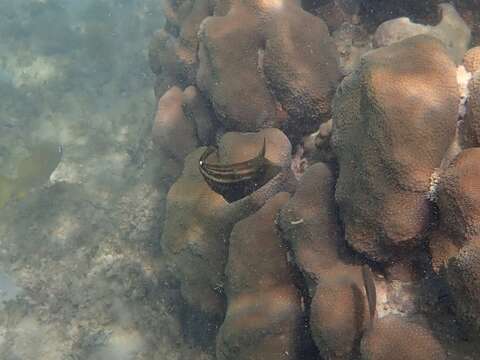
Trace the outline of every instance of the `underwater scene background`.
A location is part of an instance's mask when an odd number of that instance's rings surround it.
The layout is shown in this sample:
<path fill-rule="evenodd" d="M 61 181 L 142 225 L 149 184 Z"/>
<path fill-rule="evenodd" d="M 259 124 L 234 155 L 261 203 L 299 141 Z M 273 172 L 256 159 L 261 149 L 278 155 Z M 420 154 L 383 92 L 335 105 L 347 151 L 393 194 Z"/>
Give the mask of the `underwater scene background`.
<path fill-rule="evenodd" d="M 0 360 L 271 360 L 275 359 L 394 360 L 480 359 L 480 1 L 474 0 L 437 1 L 305 0 L 0 0 Z"/>

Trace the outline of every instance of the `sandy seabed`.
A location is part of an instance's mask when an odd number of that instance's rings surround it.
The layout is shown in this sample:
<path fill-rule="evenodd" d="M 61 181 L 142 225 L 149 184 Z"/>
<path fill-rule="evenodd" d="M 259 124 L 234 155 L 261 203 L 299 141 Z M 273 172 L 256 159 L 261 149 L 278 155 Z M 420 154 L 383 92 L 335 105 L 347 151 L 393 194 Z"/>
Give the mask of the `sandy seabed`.
<path fill-rule="evenodd" d="M 22 199 L 11 199 L 0 214 L 0 358 L 6 360 L 113 359 L 117 360 L 211 358 L 199 350 L 184 344 L 177 316 L 178 293 L 163 269 L 158 245 L 165 193 L 160 186 L 154 186 L 149 135 L 155 104 L 151 74 L 148 67 L 146 51 L 151 35 L 164 21 L 157 1 L 21 1 L 0 0 L 0 95 L 0 169 L 2 175 L 15 179 L 17 162 L 26 157 L 30 145 L 48 140 L 63 146 L 62 160 L 46 184 L 33 188 Z"/>

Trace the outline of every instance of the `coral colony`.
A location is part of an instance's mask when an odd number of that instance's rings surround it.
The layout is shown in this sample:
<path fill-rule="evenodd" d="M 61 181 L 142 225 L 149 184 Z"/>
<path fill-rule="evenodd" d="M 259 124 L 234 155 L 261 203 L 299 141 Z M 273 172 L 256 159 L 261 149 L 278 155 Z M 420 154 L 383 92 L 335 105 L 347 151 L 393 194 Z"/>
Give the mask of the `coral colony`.
<path fill-rule="evenodd" d="M 400 17 L 383 22 L 382 12 L 369 13 L 369 2 L 325 1 L 301 4 L 295 0 L 164 1 L 166 25 L 153 36 L 149 52 L 151 68 L 156 75 L 158 106 L 152 134 L 159 157 L 175 159 L 178 166 L 170 171 L 174 182 L 168 193 L 166 215 L 161 244 L 173 276 L 178 280 L 183 298 L 192 310 L 203 314 L 204 328 L 213 327 L 216 359 L 327 359 L 471 359 L 479 356 L 480 316 L 480 85 L 480 47 L 474 47 L 470 29 L 474 16 L 462 2 L 457 9 L 451 4 L 424 4 L 432 10 L 417 9 L 415 20 Z M 445 292 L 430 290 L 441 283 Z M 298 158 L 304 162 L 302 168 L 294 165 Z M 446 312 L 445 302 L 455 311 Z M 457 76 L 460 66 L 465 76 Z"/>

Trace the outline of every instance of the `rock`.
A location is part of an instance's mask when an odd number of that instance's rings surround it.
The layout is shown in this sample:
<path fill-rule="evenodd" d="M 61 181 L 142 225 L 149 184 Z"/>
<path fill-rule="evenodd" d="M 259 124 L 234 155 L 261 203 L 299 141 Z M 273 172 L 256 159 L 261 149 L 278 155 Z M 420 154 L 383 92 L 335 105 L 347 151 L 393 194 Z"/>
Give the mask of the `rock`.
<path fill-rule="evenodd" d="M 463 57 L 469 46 L 471 38 L 471 34 L 470 29 L 451 4 L 444 3 L 439 5 L 442 13 L 442 18 L 440 22 L 434 26 L 418 24 L 413 22 L 408 17 L 403 17 L 387 21 L 381 24 L 376 31 L 374 37 L 374 42 L 377 47 L 387 46 L 407 38 L 422 34 L 432 36 L 441 40 L 448 49 L 449 53 L 457 64 L 461 62 Z"/>
<path fill-rule="evenodd" d="M 456 239 L 450 235 L 444 224 L 440 223 L 438 227 L 432 231 L 428 238 L 429 252 L 430 252 L 432 267 L 436 273 L 440 273 L 445 267 L 450 259 L 451 258 L 457 255 L 462 245 L 454 240 Z"/>
<path fill-rule="evenodd" d="M 360 1 L 356 0 L 331 0 L 322 2 L 313 0 L 315 1 L 302 1 L 304 9 L 323 19 L 326 23 L 331 31 L 334 31 L 344 24 L 347 23 L 358 23 L 359 21 L 358 14 L 360 10 Z"/>
<path fill-rule="evenodd" d="M 319 127 L 317 131 L 308 135 L 303 138 L 302 144 L 302 148 L 303 154 L 308 164 L 312 164 L 318 162 L 330 163 L 334 162 L 335 158 L 332 150 L 331 145 L 332 119 L 324 123 Z"/>
<path fill-rule="evenodd" d="M 367 53 L 356 71 L 344 79 L 338 90 L 334 101 L 332 143 L 340 167 L 335 196 L 345 228 L 346 241 L 356 250 L 377 261 L 383 261 L 421 243 L 429 228 L 431 217 L 431 206 L 427 197 L 430 187 L 431 176 L 440 165 L 445 153 L 454 139 L 459 100 L 455 66 L 440 41 L 428 36 L 418 36 Z"/>
<path fill-rule="evenodd" d="M 339 53 L 339 65 L 341 73 L 345 76 L 353 72 L 360 63 L 362 57 L 366 52 L 371 50 L 373 47 L 371 36 L 362 24 L 355 24 L 345 23 L 331 34 Z"/>

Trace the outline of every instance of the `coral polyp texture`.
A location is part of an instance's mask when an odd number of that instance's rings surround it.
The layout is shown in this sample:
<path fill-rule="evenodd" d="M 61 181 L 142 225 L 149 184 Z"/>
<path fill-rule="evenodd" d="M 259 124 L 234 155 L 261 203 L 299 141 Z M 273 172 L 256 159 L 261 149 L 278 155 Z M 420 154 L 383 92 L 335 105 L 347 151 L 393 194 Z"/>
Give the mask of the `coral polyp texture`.
<path fill-rule="evenodd" d="M 442 20 L 435 26 L 424 25 L 413 23 L 408 17 L 399 18 L 387 21 L 381 24 L 378 28 L 375 33 L 374 41 L 377 46 L 387 46 L 407 38 L 422 34 L 429 35 L 442 41 L 447 48 L 451 56 L 457 63 L 461 62 L 463 57 L 469 46 L 471 38 L 470 28 L 468 26 L 451 4 L 440 4 Z"/>
<path fill-rule="evenodd" d="M 473 241 L 463 247 L 460 252 L 449 260 L 447 271 L 447 278 L 451 293 L 455 303 L 455 309 L 459 317 L 473 338 L 478 338 L 480 334 L 480 238 L 478 237 Z"/>
<path fill-rule="evenodd" d="M 195 327 L 209 329 L 216 338 L 207 344 L 218 360 L 243 359 L 330 359 L 334 360 L 379 359 L 471 359 L 480 353 L 478 338 L 480 326 L 479 275 L 480 202 L 479 117 L 480 92 L 477 50 L 471 47 L 471 19 L 465 17 L 466 8 L 432 2 L 404 8 L 389 0 L 386 12 L 372 12 L 374 1 L 295 1 L 291 0 L 165 1 L 167 16 L 164 28 L 155 34 L 150 47 L 150 64 L 156 76 L 157 112 L 152 132 L 158 154 L 178 165 L 166 202 L 166 213 L 161 242 L 163 256 L 185 302 L 185 313 L 199 321 Z M 409 17 L 392 19 L 389 14 Z M 183 319 L 185 329 L 193 324 Z M 327 22 L 320 17 L 331 14 Z"/>
<path fill-rule="evenodd" d="M 468 50 L 465 54 L 463 59 L 463 63 L 465 67 L 468 72 L 474 73 L 478 70 L 480 70 L 480 46 L 476 46 Z"/>
<path fill-rule="evenodd" d="M 168 26 L 156 34 L 150 46 L 150 61 L 152 69 L 163 80 L 169 78 L 168 84 L 192 85 L 194 81 L 210 101 L 218 118 L 226 130 L 241 131 L 254 131 L 264 127 L 288 127 L 293 131 L 303 134 L 316 129 L 321 122 L 327 121 L 330 111 L 330 102 L 340 77 L 337 51 L 323 20 L 305 11 L 294 1 L 233 1 L 229 3 L 214 4 L 215 13 L 199 22 L 178 23 L 180 30 L 178 36 L 168 34 Z M 186 63 L 179 53 L 169 48 L 181 48 L 184 41 L 183 29 L 193 26 L 198 30 L 198 53 L 188 71 L 178 73 L 178 66 Z M 189 8 L 196 20 L 203 11 L 201 5 Z M 194 68 L 198 69 L 195 80 L 185 74 Z M 304 32 L 306 26 L 312 31 Z M 180 10 L 171 9 L 172 14 Z"/>
<path fill-rule="evenodd" d="M 476 147 L 480 146 L 480 69 L 474 73 L 468 85 L 469 95 L 466 106 L 467 107 L 462 130 L 462 139 L 464 147 Z"/>
<path fill-rule="evenodd" d="M 411 359 L 434 360 L 447 360 L 446 352 L 441 345 L 428 328 L 412 321 L 405 320 L 398 316 L 389 316 L 380 320 L 371 330 L 367 332 L 362 340 L 361 351 L 363 360 L 394 360 Z"/>
<path fill-rule="evenodd" d="M 339 359 L 346 359 L 352 356 L 355 351 L 355 345 L 359 340 L 366 324 L 367 314 L 359 266 L 353 264 L 354 259 L 349 255 L 341 235 L 341 230 L 337 222 L 334 195 L 335 178 L 332 169 L 324 163 L 316 163 L 305 172 L 294 195 L 281 211 L 279 219 L 280 229 L 284 239 L 292 250 L 296 263 L 303 275 L 306 287 L 311 298 L 310 313 L 310 322 L 313 338 L 322 356 L 326 358 Z"/>
<path fill-rule="evenodd" d="M 280 193 L 271 199 L 258 211 L 235 225 L 230 236 L 228 260 L 225 272 L 227 279 L 225 290 L 228 302 L 225 318 L 217 338 L 216 354 L 219 360 L 249 359 L 253 360 L 286 359 L 300 359 L 299 352 L 302 338 L 303 320 L 300 293 L 294 283 L 294 267 L 287 262 L 286 248 L 282 243 L 274 221 L 278 212 L 290 197 L 287 193 Z"/>
<path fill-rule="evenodd" d="M 441 164 L 444 155 L 454 138 L 458 111 L 459 95 L 456 78 L 456 68 L 442 43 L 433 37 L 421 35 L 370 52 L 365 55 L 356 71 L 344 79 L 337 91 L 333 109 L 333 146 L 340 166 L 335 195 L 345 227 L 345 235 L 348 242 L 353 248 L 375 260 L 385 260 L 410 247 L 419 246 L 431 223 L 431 205 L 427 197 L 431 176 Z"/>
<path fill-rule="evenodd" d="M 229 203 L 223 196 L 212 189 L 201 175 L 199 168 L 199 159 L 206 149 L 198 148 L 186 157 L 183 173 L 173 185 L 168 193 L 165 226 L 162 238 L 162 246 L 168 257 L 168 262 L 175 276 L 181 283 L 181 290 L 184 297 L 191 306 L 213 316 L 221 317 L 224 309 L 224 299 L 221 291 L 224 280 L 223 270 L 226 262 L 228 237 L 235 223 L 255 212 L 272 196 L 278 192 L 289 188 L 289 160 L 290 144 L 285 136 L 278 129 L 268 129 L 256 134 L 225 134 L 219 149 L 221 156 L 229 160 L 248 156 L 259 149 L 264 138 L 269 150 L 266 156 L 273 163 L 279 164 L 281 171 L 263 185 L 242 199 Z"/>

